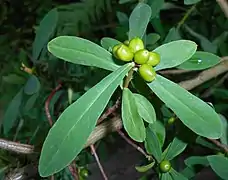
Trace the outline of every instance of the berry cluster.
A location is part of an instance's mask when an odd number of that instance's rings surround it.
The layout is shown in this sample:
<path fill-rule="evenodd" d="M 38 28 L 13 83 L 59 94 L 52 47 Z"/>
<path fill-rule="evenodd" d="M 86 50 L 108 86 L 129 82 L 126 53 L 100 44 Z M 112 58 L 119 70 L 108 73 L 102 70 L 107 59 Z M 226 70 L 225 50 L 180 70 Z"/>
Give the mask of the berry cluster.
<path fill-rule="evenodd" d="M 160 63 L 160 56 L 158 53 L 154 52 L 149 52 L 149 51 L 145 49 L 143 41 L 139 38 L 135 37 L 137 38 L 134 38 L 129 41 L 124 41 L 124 43 L 121 43 L 114 46 L 112 50 L 113 54 L 117 59 L 127 62 L 133 61 L 137 64 L 139 65 L 139 70 L 138 68 L 139 73 L 144 80 L 148 82 L 152 82 L 155 79 L 156 73 L 153 67 Z"/>

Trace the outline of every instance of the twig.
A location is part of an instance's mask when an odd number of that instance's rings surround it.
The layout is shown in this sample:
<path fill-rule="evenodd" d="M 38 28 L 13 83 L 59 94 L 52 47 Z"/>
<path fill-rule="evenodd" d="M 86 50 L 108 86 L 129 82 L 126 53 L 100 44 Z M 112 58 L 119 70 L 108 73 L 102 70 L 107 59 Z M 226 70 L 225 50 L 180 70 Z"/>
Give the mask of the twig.
<path fill-rule="evenodd" d="M 118 133 L 125 141 L 136 149 L 142 154 L 149 160 L 153 159 L 152 158 L 152 157 L 145 152 L 142 148 L 137 145 L 127 137 L 125 135 L 121 130 L 117 130 Z"/>
<path fill-rule="evenodd" d="M 177 29 L 178 29 L 183 25 L 192 12 L 195 10 L 196 4 L 194 5 L 189 9 L 188 10 L 185 14 L 184 16 L 179 23 L 178 22 Z"/>
<path fill-rule="evenodd" d="M 99 168 L 104 179 L 104 180 L 108 180 L 108 179 L 101 164 L 98 156 L 95 149 L 94 145 L 93 144 L 91 145 L 90 146 L 92 153 L 94 156 Z"/>
<path fill-rule="evenodd" d="M 228 77 L 228 73 L 226 73 L 215 85 L 204 92 L 201 96 L 203 98 L 209 97 L 214 91 L 216 87 L 220 86 Z"/>
<path fill-rule="evenodd" d="M 128 88 L 130 82 L 132 78 L 134 71 L 134 67 L 129 71 L 128 75 L 125 79 L 123 87 L 126 88 Z"/>
<path fill-rule="evenodd" d="M 174 75 L 181 74 L 185 73 L 192 72 L 192 70 L 187 70 L 177 69 L 173 69 L 171 70 L 167 70 L 159 71 L 159 73 L 165 75 L 170 74 Z"/>
<path fill-rule="evenodd" d="M 224 13 L 226 17 L 227 19 L 228 17 L 228 4 L 227 0 L 216 0 L 220 7 Z"/>
<path fill-rule="evenodd" d="M 98 119 L 97 124 L 99 124 L 109 116 L 109 115 L 114 113 L 119 106 L 120 104 L 120 98 L 118 98 L 115 104 L 111 107 L 107 109 L 105 113 L 103 113 L 103 115 Z"/>
<path fill-rule="evenodd" d="M 49 105 L 51 100 L 54 95 L 54 94 L 63 86 L 59 83 L 57 87 L 53 90 L 52 90 L 51 94 L 50 94 L 45 102 L 45 110 L 46 116 L 51 127 L 53 124 L 53 123 L 49 109 Z"/>
<path fill-rule="evenodd" d="M 215 144 L 217 146 L 224 150 L 227 154 L 228 152 L 228 146 L 227 146 L 224 144 L 223 144 L 217 140 L 208 138 L 208 140 Z"/>
<path fill-rule="evenodd" d="M 217 77 L 217 76 L 226 72 L 227 70 L 228 72 L 228 57 L 223 57 L 221 62 L 217 65 L 209 69 L 203 71 L 198 75 L 195 78 L 188 80 L 180 82 L 179 85 L 181 86 L 187 90 L 189 90 L 193 89 L 198 86 L 213 78 Z"/>

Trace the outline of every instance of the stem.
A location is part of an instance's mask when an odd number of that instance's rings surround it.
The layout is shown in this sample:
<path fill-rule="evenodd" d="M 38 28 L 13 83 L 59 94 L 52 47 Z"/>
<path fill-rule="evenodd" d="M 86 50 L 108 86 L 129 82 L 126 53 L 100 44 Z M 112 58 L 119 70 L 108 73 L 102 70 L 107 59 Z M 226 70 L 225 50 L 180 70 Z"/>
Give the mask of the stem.
<path fill-rule="evenodd" d="M 125 80 L 124 83 L 123 88 L 128 88 L 130 82 L 133 76 L 134 68 L 135 67 L 131 68 L 131 69 L 128 74 L 128 75 Z"/>
<path fill-rule="evenodd" d="M 94 145 L 93 144 L 91 145 L 90 146 L 92 153 L 94 156 L 99 168 L 104 179 L 104 180 L 108 180 L 108 179 L 101 164 L 98 156 L 95 149 Z"/>
<path fill-rule="evenodd" d="M 184 16 L 179 23 L 178 22 L 177 29 L 178 29 L 182 26 L 190 15 L 192 13 L 196 6 L 196 4 L 194 5 L 189 9 L 187 11 Z"/>
<path fill-rule="evenodd" d="M 118 133 L 125 141 L 136 149 L 142 154 L 149 160 L 152 160 L 152 157 L 145 152 L 142 148 L 137 145 L 131 140 L 127 137 L 125 135 L 121 130 L 117 130 Z"/>
<path fill-rule="evenodd" d="M 217 146 L 222 149 L 227 153 L 228 153 L 228 147 L 224 144 L 223 144 L 217 140 L 208 138 L 208 140 L 215 144 Z"/>

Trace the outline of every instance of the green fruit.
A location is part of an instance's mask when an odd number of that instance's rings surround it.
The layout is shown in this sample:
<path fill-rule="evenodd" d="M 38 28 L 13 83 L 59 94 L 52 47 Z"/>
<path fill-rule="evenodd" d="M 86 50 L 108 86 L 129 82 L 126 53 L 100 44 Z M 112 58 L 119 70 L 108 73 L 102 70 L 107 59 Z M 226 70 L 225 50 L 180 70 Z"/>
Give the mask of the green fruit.
<path fill-rule="evenodd" d="M 117 60 L 118 58 L 116 53 L 118 49 L 121 45 L 122 44 L 118 44 L 114 46 L 113 45 L 112 52 L 115 58 L 116 56 Z"/>
<path fill-rule="evenodd" d="M 171 163 L 169 161 L 165 160 L 163 160 L 159 165 L 160 171 L 163 173 L 169 172 L 171 168 Z"/>
<path fill-rule="evenodd" d="M 125 40 L 124 43 L 124 44 L 128 46 L 129 44 L 129 40 Z"/>
<path fill-rule="evenodd" d="M 116 55 L 118 58 L 119 59 L 126 62 L 132 61 L 132 60 L 134 56 L 133 52 L 130 50 L 130 48 L 123 44 L 121 44 L 121 45 L 118 49 L 117 47 L 116 54 Z"/>
<path fill-rule="evenodd" d="M 151 66 L 147 64 L 144 64 L 140 66 L 139 69 L 139 73 L 140 75 L 145 81 L 150 82 L 151 82 L 155 79 L 156 73 L 152 66 Z"/>
<path fill-rule="evenodd" d="M 147 62 L 148 65 L 155 66 L 160 63 L 160 55 L 158 53 L 154 52 L 149 52 L 149 58 Z"/>
<path fill-rule="evenodd" d="M 168 119 L 168 124 L 170 125 L 174 123 L 176 119 L 174 118 L 176 117 L 172 117 Z"/>
<path fill-rule="evenodd" d="M 89 172 L 86 168 L 82 168 L 82 170 L 81 168 L 79 173 L 81 177 L 85 178 L 89 176 Z"/>
<path fill-rule="evenodd" d="M 134 56 L 134 61 L 138 64 L 144 64 L 148 61 L 149 55 L 149 51 L 144 49 L 137 51 Z"/>
<path fill-rule="evenodd" d="M 129 46 L 129 47 L 133 52 L 134 53 L 142 49 L 144 49 L 144 45 L 143 41 L 139 38 L 135 38 L 131 39 L 128 46 Z"/>

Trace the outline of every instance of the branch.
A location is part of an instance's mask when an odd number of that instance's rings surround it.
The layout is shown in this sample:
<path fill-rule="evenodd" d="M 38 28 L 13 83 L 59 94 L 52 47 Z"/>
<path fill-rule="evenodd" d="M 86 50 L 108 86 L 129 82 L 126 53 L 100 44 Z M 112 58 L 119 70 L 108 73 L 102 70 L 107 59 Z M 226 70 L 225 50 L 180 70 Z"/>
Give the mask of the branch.
<path fill-rule="evenodd" d="M 182 69 L 184 70 L 180 69 L 172 69 L 170 70 L 165 70 L 159 71 L 160 74 L 167 75 L 171 74 L 174 75 L 181 74 L 185 73 L 192 72 L 192 70 L 186 70 Z"/>
<path fill-rule="evenodd" d="M 2 149 L 13 152 L 23 154 L 29 154 L 34 153 L 34 146 L 26 144 L 23 144 L 7 140 L 1 139 L 0 140 L 0 149 Z"/>
<path fill-rule="evenodd" d="M 217 65 L 209 69 L 202 71 L 199 75 L 192 79 L 180 82 L 179 85 L 186 89 L 187 90 L 191 90 L 200 85 L 204 83 L 209 80 L 214 78 L 221 74 L 226 73 L 224 72 L 228 71 L 228 57 L 224 57 L 221 62 Z"/>
<path fill-rule="evenodd" d="M 208 140 L 214 143 L 214 144 L 222 149 L 227 153 L 228 153 L 228 147 L 224 144 L 221 143 L 217 140 L 208 138 Z"/>
<path fill-rule="evenodd" d="M 228 4 L 227 0 L 217 0 L 217 2 L 220 7 L 224 13 L 224 14 L 226 17 L 227 19 L 228 17 Z"/>

